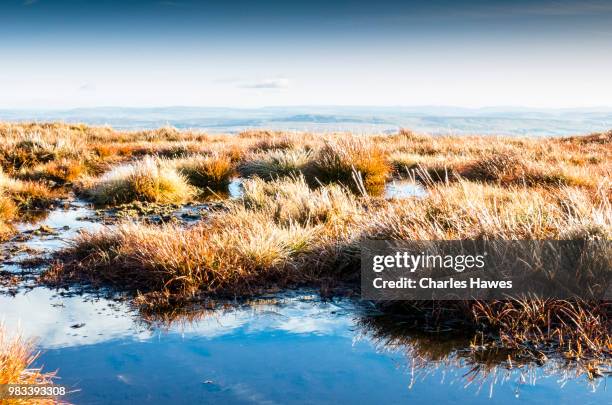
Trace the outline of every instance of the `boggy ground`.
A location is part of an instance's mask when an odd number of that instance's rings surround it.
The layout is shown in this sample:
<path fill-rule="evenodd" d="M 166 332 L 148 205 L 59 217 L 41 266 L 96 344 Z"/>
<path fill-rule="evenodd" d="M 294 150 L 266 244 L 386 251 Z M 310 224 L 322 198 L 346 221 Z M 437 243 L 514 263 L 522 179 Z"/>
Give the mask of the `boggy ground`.
<path fill-rule="evenodd" d="M 528 138 L 426 136 L 403 130 L 394 135 L 359 136 L 350 134 L 294 134 L 253 130 L 236 135 L 215 135 L 164 128 L 152 131 L 120 132 L 107 128 L 53 124 L 0 124 L 2 174 L 1 218 L 6 239 L 21 211 L 34 207 L 43 208 L 71 192 L 100 206 L 113 206 L 138 202 L 160 206 L 215 199 L 217 205 L 193 224 L 172 223 L 152 224 L 132 219 L 95 233 L 83 233 L 55 258 L 55 263 L 40 280 L 59 287 L 77 284 L 114 287 L 134 294 L 136 303 L 145 308 L 167 308 L 210 296 L 244 296 L 304 284 L 317 285 L 331 294 L 359 279 L 359 242 L 369 238 L 433 240 L 444 239 L 610 239 L 612 235 L 611 183 L 612 132 L 565 138 L 532 139 Z M 570 359 L 609 360 L 612 349 L 610 303 L 550 300 L 525 300 L 493 302 L 399 303 L 382 307 L 385 311 L 409 315 L 414 323 L 430 329 L 444 323 L 481 331 L 487 343 L 545 354 L 560 353 Z M 403 177 L 422 184 L 428 192 L 424 198 L 386 199 L 380 196 L 386 182 Z M 223 199 L 228 183 L 236 176 L 244 178 L 241 198 Z"/>

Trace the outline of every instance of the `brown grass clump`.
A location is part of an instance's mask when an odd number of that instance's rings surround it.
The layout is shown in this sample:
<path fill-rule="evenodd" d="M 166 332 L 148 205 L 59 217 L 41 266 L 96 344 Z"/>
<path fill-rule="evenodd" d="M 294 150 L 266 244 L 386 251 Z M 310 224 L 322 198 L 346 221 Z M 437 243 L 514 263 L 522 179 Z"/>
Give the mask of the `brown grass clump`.
<path fill-rule="evenodd" d="M 592 356 L 599 357 L 612 356 L 612 337 L 610 333 L 612 329 L 611 304 L 607 302 L 590 302 L 571 300 L 563 300 L 530 298 L 530 299 L 483 302 L 475 302 L 470 305 L 472 311 L 474 324 L 483 325 L 497 332 L 505 348 L 553 348 L 564 353 L 566 359 L 581 360 Z"/>
<path fill-rule="evenodd" d="M 266 182 L 260 179 L 255 179 L 244 183 L 244 191 L 241 202 L 246 207 L 253 210 L 266 212 L 271 221 L 282 224 L 290 224 L 294 222 L 301 224 L 331 224 L 350 219 L 356 220 L 363 210 L 362 202 L 343 187 L 336 185 L 331 185 L 311 190 L 303 176 L 287 179 L 280 179 L 270 182 Z"/>
<path fill-rule="evenodd" d="M 229 156 L 216 154 L 209 156 L 189 156 L 171 163 L 187 180 L 192 185 L 204 189 L 220 190 L 227 187 L 231 180 L 235 172 L 234 164 Z"/>
<path fill-rule="evenodd" d="M 82 235 L 70 253 L 77 262 L 69 263 L 67 267 L 55 269 L 56 274 L 48 273 L 46 277 L 81 279 L 88 282 L 107 284 L 118 288 L 155 294 L 160 291 L 167 291 L 172 299 L 183 300 L 192 298 L 197 292 L 225 294 L 251 294 L 269 283 L 295 281 L 309 276 L 286 272 L 291 267 L 288 259 L 309 248 L 313 237 L 313 228 L 294 224 L 282 226 L 271 223 L 265 214 L 247 214 L 244 210 L 234 209 L 232 217 L 214 220 L 209 224 L 202 224 L 186 229 L 170 225 L 160 227 L 139 225 L 123 225 L 112 231 Z"/>
<path fill-rule="evenodd" d="M 15 204 L 12 199 L 3 194 L 0 194 L 0 242 L 7 240 L 11 237 L 14 232 L 14 229 L 11 223 L 17 216 L 18 210 Z"/>
<path fill-rule="evenodd" d="M 38 165 L 22 173 L 19 173 L 19 177 L 23 179 L 52 182 L 58 184 L 63 185 L 67 183 L 72 183 L 78 180 L 87 174 L 88 170 L 87 164 L 81 160 L 71 160 L 66 158 Z"/>
<path fill-rule="evenodd" d="M 34 131 L 23 133 L 22 128 L 16 127 L 14 137 L 5 137 L 5 141 L 0 149 L 0 163 L 5 170 L 9 171 L 21 169 L 23 167 L 31 167 L 37 164 L 49 162 L 64 157 L 78 157 L 82 149 L 75 140 L 68 137 L 48 137 L 39 132 Z"/>
<path fill-rule="evenodd" d="M 52 204 L 55 199 L 54 194 L 43 184 L 31 181 L 23 181 L 11 178 L 0 170 L 0 192 L 11 199 L 15 204 L 19 210 L 46 208 Z"/>
<path fill-rule="evenodd" d="M 3 242 L 9 239 L 15 233 L 15 229 L 10 225 L 12 224 L 7 223 L 4 221 L 0 221 L 0 242 Z"/>
<path fill-rule="evenodd" d="M 332 140 L 327 142 L 317 152 L 309 165 L 305 168 L 304 173 L 314 185 L 318 182 L 326 183 L 338 182 L 354 190 L 359 191 L 360 177 L 363 181 L 366 191 L 375 194 L 381 193 L 390 171 L 385 152 L 366 138 L 361 138 L 352 136 Z"/>
<path fill-rule="evenodd" d="M 577 188 L 564 188 L 560 190 L 519 186 L 506 187 L 471 182 L 463 180 L 453 183 L 440 183 L 429 187 L 427 198 L 400 200 L 375 213 L 369 227 L 373 235 L 378 238 L 416 240 L 457 239 L 478 239 L 482 238 L 495 239 L 563 239 L 571 229 L 599 229 L 609 236 L 612 229 L 612 208 L 602 189 L 596 196 Z"/>
<path fill-rule="evenodd" d="M 180 203 L 188 201 L 194 193 L 184 177 L 166 163 L 160 159 L 148 157 L 140 161 L 127 165 L 117 167 L 100 178 L 86 193 L 96 204 L 116 204 L 137 201 L 142 201 L 164 203 Z"/>
<path fill-rule="evenodd" d="M 278 136 L 267 137 L 262 139 L 258 141 L 252 146 L 250 148 L 251 151 L 259 152 L 263 152 L 279 150 L 283 150 L 294 149 L 296 146 L 296 141 L 292 139 L 286 135 Z"/>
<path fill-rule="evenodd" d="M 509 177 L 515 178 L 522 175 L 525 169 L 524 163 L 517 155 L 510 153 L 498 153 L 500 152 L 487 155 L 464 167 L 460 172 L 461 176 L 469 180 L 487 182 L 507 182 Z"/>
<path fill-rule="evenodd" d="M 561 139 L 561 142 L 567 143 L 590 144 L 595 144 L 608 145 L 612 144 L 612 130 L 608 130 L 608 131 L 600 133 L 595 133 L 585 136 L 574 136 Z"/>
<path fill-rule="evenodd" d="M 304 169 L 312 160 L 313 156 L 311 151 L 301 150 L 274 150 L 273 152 L 253 154 L 248 157 L 239 167 L 239 173 L 244 177 L 250 178 L 253 177 L 259 177 L 263 179 L 270 180 L 288 176 L 296 176 L 302 173 Z"/>
<path fill-rule="evenodd" d="M 0 194 L 0 221 L 11 221 L 16 217 L 18 213 L 18 209 L 13 200 L 4 193 Z"/>
<path fill-rule="evenodd" d="M 564 360 L 581 362 L 590 361 L 609 361 L 612 354 L 612 339 L 610 332 L 612 325 L 611 302 L 590 302 L 581 300 L 542 299 L 538 298 L 519 298 L 506 300 L 486 301 L 400 301 L 383 303 L 380 308 L 390 316 L 401 318 L 405 326 L 398 326 L 393 329 L 399 333 L 403 328 L 404 332 L 430 330 L 441 327 L 450 332 L 472 336 L 469 347 L 474 355 L 488 351 L 502 352 L 501 360 L 506 360 L 509 355 L 517 354 L 525 359 L 543 361 L 548 355 L 562 354 Z M 443 357 L 450 353 L 441 353 Z"/>
<path fill-rule="evenodd" d="M 458 169 L 458 174 L 466 179 L 473 181 L 493 182 L 501 184 L 524 184 L 530 186 L 588 186 L 591 184 L 585 176 L 575 176 L 564 172 L 562 167 L 549 168 L 541 164 L 529 163 L 515 153 L 492 153 L 465 165 Z"/>
<path fill-rule="evenodd" d="M 605 376 L 605 370 L 612 364 L 612 360 L 607 355 L 591 357 L 593 353 L 583 353 L 583 358 L 553 357 L 550 362 L 547 354 L 553 354 L 541 344 L 535 345 L 528 344 L 518 347 L 512 343 L 506 348 L 489 330 L 484 334 L 482 328 L 475 331 L 463 326 L 452 329 L 448 325 L 457 325 L 457 315 L 465 314 L 470 316 L 469 306 L 455 303 L 454 307 L 445 308 L 446 302 L 432 310 L 417 302 L 410 312 L 402 315 L 394 314 L 363 316 L 358 322 L 363 334 L 373 340 L 379 350 L 403 350 L 408 356 L 412 370 L 411 385 L 417 383 L 420 378 L 441 367 L 447 370 L 450 364 L 459 370 L 455 380 L 466 388 L 474 384 L 479 391 L 485 385 L 492 389 L 494 384 L 503 384 L 510 380 L 535 382 L 537 378 L 547 378 L 552 375 L 558 376 L 558 382 L 562 386 L 570 379 L 577 379 L 584 376 L 593 388 L 597 387 L 597 378 Z M 451 318 L 442 322 L 442 330 L 436 331 L 436 327 L 423 329 L 414 326 L 415 317 L 410 315 L 416 312 L 428 313 L 435 317 Z M 578 304 L 567 302 L 550 302 L 549 305 L 557 310 L 564 306 L 571 307 Z M 545 312 L 538 321 L 551 319 Z M 455 379 L 452 375 L 444 377 L 454 383 Z M 462 371 L 467 367 L 469 372 Z M 547 324 L 543 330 L 549 329 Z M 448 317 L 452 313 L 456 315 Z"/>
<path fill-rule="evenodd" d="M 38 354 L 33 352 L 33 343 L 30 341 L 25 341 L 19 336 L 9 337 L 4 327 L 0 323 L 0 384 L 52 384 L 56 373 L 43 372 L 41 368 L 31 368 L 32 364 L 38 358 Z M 13 403 L 17 404 L 22 403 L 52 404 L 57 402 L 51 399 L 30 399 L 22 401 L 12 400 L 6 400 L 2 403 Z"/>

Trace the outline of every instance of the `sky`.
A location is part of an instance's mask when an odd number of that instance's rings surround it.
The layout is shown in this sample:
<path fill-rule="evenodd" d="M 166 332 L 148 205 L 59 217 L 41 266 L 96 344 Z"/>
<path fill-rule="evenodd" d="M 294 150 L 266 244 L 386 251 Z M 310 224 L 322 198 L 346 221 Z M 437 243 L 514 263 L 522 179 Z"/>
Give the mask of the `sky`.
<path fill-rule="evenodd" d="M 203 1 L 181 0 L 153 1 L 5 0 L 0 3 L 0 108 L 8 109 L 113 106 L 140 107 L 181 105 L 242 107 L 328 105 L 406 106 L 425 105 L 448 105 L 464 107 L 519 106 L 544 108 L 612 106 L 612 1 L 539 0 L 489 1 L 475 0 L 377 1 Z"/>

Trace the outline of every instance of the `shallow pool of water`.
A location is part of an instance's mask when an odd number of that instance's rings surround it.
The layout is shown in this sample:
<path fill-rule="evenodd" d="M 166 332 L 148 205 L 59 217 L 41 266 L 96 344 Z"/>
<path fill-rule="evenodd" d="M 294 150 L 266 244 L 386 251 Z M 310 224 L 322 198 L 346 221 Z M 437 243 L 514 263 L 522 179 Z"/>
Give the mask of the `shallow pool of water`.
<path fill-rule="evenodd" d="M 401 199 L 419 197 L 417 198 L 422 198 L 426 196 L 427 192 L 424 187 L 417 183 L 413 181 L 407 180 L 395 180 L 386 184 L 385 191 L 385 198 L 390 199 Z"/>
<path fill-rule="evenodd" d="M 25 245 L 32 248 L 44 249 L 47 253 L 66 246 L 66 241 L 73 239 L 80 231 L 94 231 L 100 229 L 103 225 L 99 222 L 91 220 L 94 211 L 90 204 L 77 200 L 66 201 L 66 206 L 52 210 L 42 220 L 31 223 L 23 223 L 16 226 L 19 232 L 30 232 L 43 228 L 47 228 L 52 231 L 51 233 L 33 234 L 32 238 L 26 241 Z"/>
<path fill-rule="evenodd" d="M 67 398 L 74 403 L 93 404 L 126 403 L 391 403 L 593 403 L 610 403 L 611 396 L 604 379 L 599 379 L 596 385 L 589 385 L 584 377 L 564 379 L 563 374 L 549 367 L 502 370 L 487 376 L 479 376 L 469 385 L 470 371 L 475 365 L 446 359 L 421 362 L 410 345 L 385 343 L 384 330 L 373 333 L 362 320 L 370 315 L 364 304 L 348 299 L 323 301 L 308 291 L 297 292 L 238 306 L 226 306 L 222 309 L 196 311 L 174 319 L 145 318 L 132 310 L 125 304 L 89 295 L 65 296 L 41 287 L 12 297 L 0 295 L 0 314 L 9 330 L 21 330 L 23 335 L 37 338 L 43 355 L 36 362 L 47 370 L 57 370 L 63 384 L 75 391 Z M 415 337 L 414 347 L 423 347 L 425 343 Z"/>

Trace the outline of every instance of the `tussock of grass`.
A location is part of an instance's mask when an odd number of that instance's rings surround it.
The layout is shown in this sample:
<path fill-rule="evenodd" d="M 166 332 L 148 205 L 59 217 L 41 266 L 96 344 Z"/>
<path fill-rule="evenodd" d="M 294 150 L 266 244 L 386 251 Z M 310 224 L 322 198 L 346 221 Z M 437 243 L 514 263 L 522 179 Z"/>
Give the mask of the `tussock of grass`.
<path fill-rule="evenodd" d="M 6 222 L 2 220 L 0 220 L 0 242 L 3 242 L 10 239 L 10 238 L 15 232 L 15 230 L 11 224 Z"/>
<path fill-rule="evenodd" d="M 43 184 L 31 181 L 23 181 L 11 178 L 6 174 L 0 170 L 0 192 L 12 200 L 19 210 L 46 208 L 52 204 L 55 198 L 54 194 Z"/>
<path fill-rule="evenodd" d="M 204 189 L 220 190 L 227 187 L 231 180 L 235 172 L 234 164 L 229 156 L 216 154 L 209 156 L 189 156 L 171 163 L 187 180 L 192 185 Z"/>
<path fill-rule="evenodd" d="M 4 241 L 10 238 L 15 232 L 12 222 L 18 218 L 25 211 L 35 209 L 40 209 L 49 207 L 55 199 L 54 195 L 47 187 L 42 184 L 34 182 L 17 180 L 11 178 L 0 169 L 0 241 Z"/>
<path fill-rule="evenodd" d="M 591 184 L 584 176 L 580 177 L 565 173 L 561 167 L 546 167 L 541 164 L 529 163 L 515 153 L 492 153 L 465 165 L 458 170 L 459 175 L 471 181 L 496 182 L 502 184 L 518 184 L 522 183 L 531 186 L 588 186 Z"/>
<path fill-rule="evenodd" d="M 17 216 L 18 210 L 15 204 L 12 199 L 3 194 L 0 194 L 0 242 L 4 241 L 10 238 L 14 234 L 14 229 L 11 223 Z"/>
<path fill-rule="evenodd" d="M 256 142 L 249 150 L 257 152 L 262 152 L 278 150 L 288 150 L 296 148 L 296 141 L 292 139 L 284 134 L 280 136 L 267 137 Z"/>
<path fill-rule="evenodd" d="M 488 154 L 463 168 L 460 173 L 465 179 L 486 182 L 502 181 L 509 176 L 521 176 L 525 169 L 523 162 L 517 155 L 509 153 L 498 153 Z"/>
<path fill-rule="evenodd" d="M 574 188 L 566 188 L 559 190 L 542 188 L 536 189 L 524 186 L 504 187 L 471 182 L 463 180 L 455 183 L 437 184 L 429 188 L 429 194 L 427 198 L 415 200 L 403 200 L 390 205 L 384 210 L 379 210 L 371 227 L 376 237 L 395 239 L 417 239 L 421 240 L 450 239 L 477 239 L 481 238 L 498 239 L 562 239 L 570 229 L 585 228 L 608 230 L 612 229 L 612 211 L 609 201 L 602 195 L 590 195 L 587 191 Z M 560 194 L 567 197 L 560 199 Z"/>
<path fill-rule="evenodd" d="M 298 176 L 312 160 L 313 156 L 311 151 L 299 150 L 280 151 L 276 150 L 271 152 L 252 155 L 243 162 L 239 167 L 239 173 L 244 177 L 259 177 L 267 180 L 271 180 L 287 176 Z"/>
<path fill-rule="evenodd" d="M 11 221 L 16 217 L 18 213 L 18 209 L 13 200 L 9 197 L 3 193 L 0 196 L 0 221 Z"/>
<path fill-rule="evenodd" d="M 30 167 L 42 163 L 46 163 L 64 157 L 77 157 L 81 149 L 73 139 L 66 137 L 58 137 L 52 138 L 43 136 L 40 132 L 28 132 L 14 138 L 9 137 L 5 138 L 5 142 L 0 148 L 0 163 L 4 169 L 9 171 L 21 169 L 23 167 Z"/>
<path fill-rule="evenodd" d="M 48 181 L 62 185 L 68 183 L 72 183 L 80 179 L 87 174 L 88 168 L 85 162 L 80 160 L 63 159 L 53 161 L 35 166 L 28 170 L 19 173 L 19 177 L 23 179 L 41 181 Z"/>
<path fill-rule="evenodd" d="M 260 179 L 255 179 L 244 183 L 244 192 L 241 203 L 246 207 L 252 210 L 267 212 L 271 221 L 282 224 L 288 224 L 295 222 L 302 224 L 329 224 L 357 217 L 363 210 L 362 203 L 359 199 L 342 187 L 337 185 L 330 185 L 312 190 L 306 182 L 303 176 L 287 179 L 281 179 L 270 182 L 266 182 Z"/>
<path fill-rule="evenodd" d="M 146 157 L 140 161 L 127 165 L 116 167 L 99 179 L 94 186 L 86 192 L 96 204 L 116 204 L 140 201 L 163 203 L 178 203 L 185 202 L 193 196 L 193 190 L 189 185 L 184 177 L 163 160 L 156 158 Z"/>
<path fill-rule="evenodd" d="M 304 170 L 305 175 L 313 182 L 319 181 L 325 184 L 335 182 L 340 183 L 354 190 L 358 190 L 359 186 L 356 180 L 356 174 L 360 176 L 367 191 L 376 194 L 381 193 L 390 172 L 390 168 L 384 151 L 368 139 L 352 136 L 337 139 L 327 142 L 318 151 L 308 166 Z"/>
<path fill-rule="evenodd" d="M 33 345 L 31 341 L 27 341 L 19 336 L 9 337 L 3 325 L 0 323 L 0 384 L 52 384 L 56 373 L 46 373 L 38 368 L 31 368 L 32 365 L 39 355 L 33 351 Z M 51 400 L 40 400 L 27 402 L 42 403 L 55 403 Z M 19 401 L 9 402 L 2 403 L 20 403 Z"/>
<path fill-rule="evenodd" d="M 45 276 L 63 278 L 68 276 L 95 283 L 109 284 L 122 289 L 138 290 L 146 294 L 167 291 L 179 300 L 189 299 L 199 292 L 226 294 L 250 294 L 268 283 L 296 281 L 309 278 L 310 274 L 287 273 L 291 265 L 289 258 L 309 248 L 314 237 L 314 228 L 291 224 L 284 226 L 271 223 L 264 213 L 248 213 L 243 209 L 236 207 L 229 218 L 214 218 L 211 223 L 198 225 L 187 229 L 169 225 L 160 227 L 140 225 L 125 225 L 112 230 L 94 234 L 83 234 L 76 242 L 75 247 L 71 253 L 82 264 L 56 268 Z"/>

